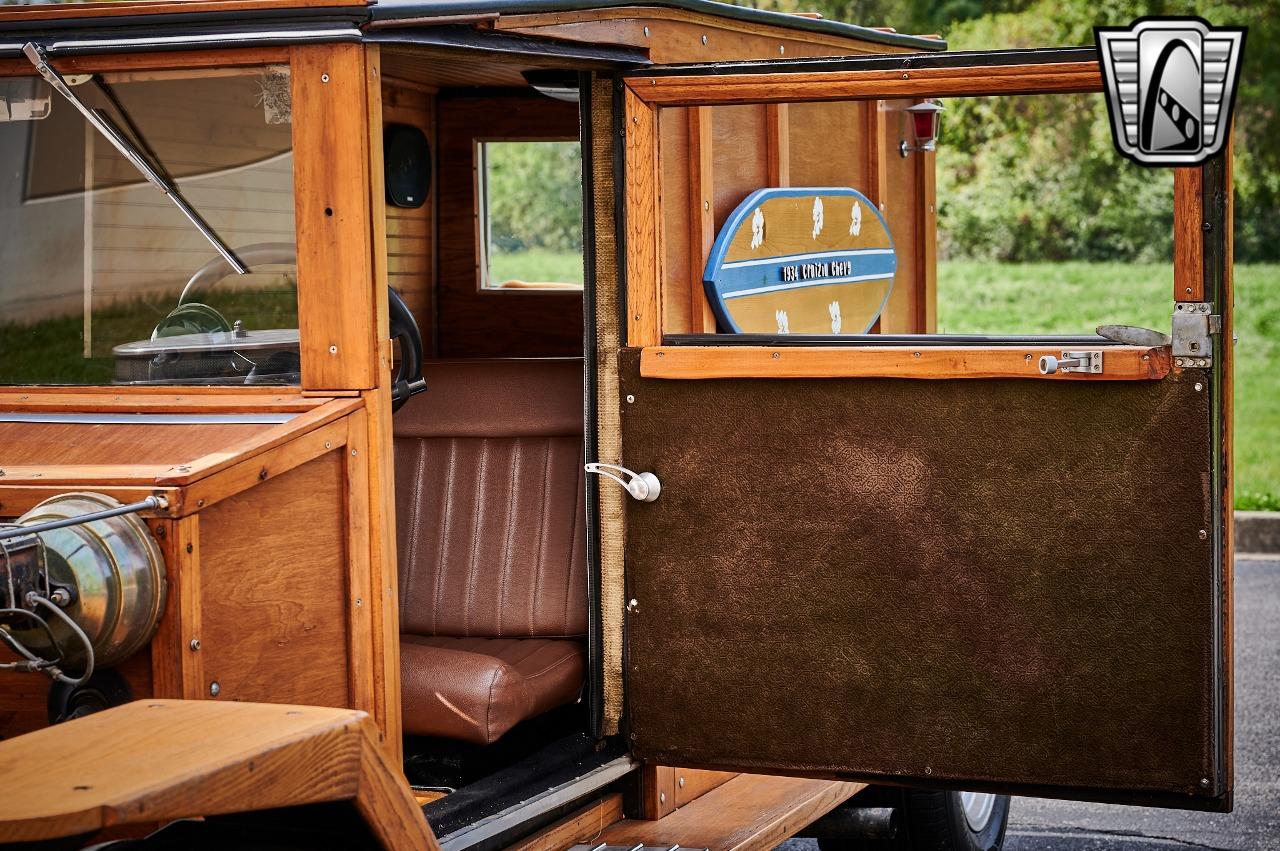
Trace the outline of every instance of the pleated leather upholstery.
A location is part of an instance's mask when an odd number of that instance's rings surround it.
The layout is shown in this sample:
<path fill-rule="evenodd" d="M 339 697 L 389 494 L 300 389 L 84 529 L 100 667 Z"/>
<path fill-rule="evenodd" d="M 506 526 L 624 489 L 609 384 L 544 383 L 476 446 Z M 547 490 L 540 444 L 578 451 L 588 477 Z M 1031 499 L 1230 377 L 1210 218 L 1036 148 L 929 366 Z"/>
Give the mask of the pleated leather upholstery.
<path fill-rule="evenodd" d="M 582 438 L 573 437 L 397 439 L 396 453 L 398 521 L 400 563 L 401 631 L 428 636 L 487 637 L 577 637 L 586 632 L 585 524 L 583 503 Z"/>
<path fill-rule="evenodd" d="M 577 699 L 585 676 L 586 592 L 582 361 L 576 360 L 430 362 L 424 372 L 429 389 L 399 410 L 394 421 L 401 628 L 403 715 L 406 732 L 489 744 L 520 721 Z"/>

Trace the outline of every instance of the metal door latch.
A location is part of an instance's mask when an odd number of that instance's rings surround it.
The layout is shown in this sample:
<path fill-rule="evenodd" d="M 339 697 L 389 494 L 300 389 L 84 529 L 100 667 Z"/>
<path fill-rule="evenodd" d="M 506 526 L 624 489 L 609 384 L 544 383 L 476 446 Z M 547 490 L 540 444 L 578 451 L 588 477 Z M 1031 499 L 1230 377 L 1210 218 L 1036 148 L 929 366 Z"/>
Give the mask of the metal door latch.
<path fill-rule="evenodd" d="M 622 466 L 597 462 L 591 462 L 584 465 L 585 472 L 601 475 L 613 480 L 623 486 L 632 498 L 642 502 L 653 502 L 659 497 L 661 490 L 660 480 L 652 472 L 643 472 L 637 473 Z M 629 478 L 626 480 L 608 470 L 615 470 Z"/>
<path fill-rule="evenodd" d="M 1060 358 L 1049 355 L 1041 356 L 1039 360 L 1039 372 L 1046 375 L 1058 373 L 1083 373 L 1100 374 L 1103 370 L 1103 354 L 1101 350 L 1088 350 L 1084 351 L 1063 351 Z"/>
<path fill-rule="evenodd" d="M 1206 367 L 1212 365 L 1212 335 L 1221 333 L 1222 324 L 1221 315 L 1212 314 L 1211 303 L 1181 302 L 1176 305 L 1172 320 L 1172 351 L 1176 366 L 1189 367 Z"/>

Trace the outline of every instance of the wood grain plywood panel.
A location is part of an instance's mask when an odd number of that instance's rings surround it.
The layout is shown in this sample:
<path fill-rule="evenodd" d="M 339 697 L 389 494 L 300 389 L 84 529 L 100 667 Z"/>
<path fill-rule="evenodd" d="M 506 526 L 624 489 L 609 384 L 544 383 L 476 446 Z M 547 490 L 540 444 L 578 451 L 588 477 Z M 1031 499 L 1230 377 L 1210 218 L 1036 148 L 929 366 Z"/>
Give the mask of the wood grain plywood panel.
<path fill-rule="evenodd" d="M 438 354 L 442 357 L 533 357 L 580 356 L 582 352 L 582 296 L 580 292 L 485 292 L 480 290 L 479 227 L 477 216 L 476 140 L 511 139 L 534 140 L 578 139 L 579 119 L 577 106 L 532 93 L 528 95 L 442 98 L 437 103 L 438 138 L 437 160 L 438 250 L 437 316 Z"/>
<path fill-rule="evenodd" d="M 691 195 L 695 190 L 690 181 L 692 165 L 690 161 L 689 110 L 682 108 L 658 110 L 659 140 L 659 165 L 661 188 L 661 237 L 664 255 L 663 296 L 663 333 L 687 333 L 691 331 L 691 301 L 687 295 L 694 284 L 691 268 L 691 207 L 696 201 Z"/>
<path fill-rule="evenodd" d="M 764 105 L 744 105 L 716 107 L 710 110 L 712 117 L 712 163 L 714 194 L 712 202 L 715 229 L 717 234 L 731 213 L 750 192 L 768 185 L 767 117 Z"/>
<path fill-rule="evenodd" d="M 898 264 L 894 284 L 880 322 L 880 330 L 884 333 L 924 333 L 924 279 L 920 255 L 922 247 L 919 208 L 919 170 L 921 158 L 917 153 L 902 158 L 896 149 L 904 131 L 902 110 L 915 103 L 910 100 L 885 101 L 885 137 L 882 152 L 886 183 L 886 195 L 880 202 L 896 251 Z"/>
<path fill-rule="evenodd" d="M 790 157 L 790 182 L 795 186 L 828 187 L 851 187 L 867 195 L 865 159 L 867 155 L 865 127 L 866 102 L 837 102 L 833 103 L 796 103 L 788 105 Z"/>
<path fill-rule="evenodd" d="M 333 451 L 200 513 L 200 577 L 201 639 L 206 695 L 211 681 L 220 683 L 219 699 L 336 706 L 349 705 L 348 678 L 345 487 L 342 456 Z"/>
<path fill-rule="evenodd" d="M 423 335 L 424 351 L 433 351 L 432 282 L 433 259 L 431 233 L 434 203 L 434 173 L 428 199 L 418 208 L 400 208 L 383 201 L 382 210 L 386 225 L 389 285 L 402 297 L 413 314 Z M 435 100 L 433 94 L 383 82 L 383 125 L 404 124 L 418 128 L 426 135 L 434 158 L 436 149 L 435 126 Z"/>
<path fill-rule="evenodd" d="M 241 441 L 252 438 L 276 427 L 270 424 L 207 424 L 177 425 L 62 422 L 56 423 L 0 422 L 0 466 L 53 465 L 150 465 L 161 464 L 182 465 Z"/>
<path fill-rule="evenodd" d="M 293 112 L 294 175 L 299 191 L 295 203 L 298 241 L 299 315 L 303 384 L 309 390 L 366 389 L 374 386 L 378 352 L 377 284 L 372 253 L 374 213 L 371 209 L 369 161 L 370 152 L 368 70 L 364 45 L 355 44 L 299 46 L 291 49 Z"/>

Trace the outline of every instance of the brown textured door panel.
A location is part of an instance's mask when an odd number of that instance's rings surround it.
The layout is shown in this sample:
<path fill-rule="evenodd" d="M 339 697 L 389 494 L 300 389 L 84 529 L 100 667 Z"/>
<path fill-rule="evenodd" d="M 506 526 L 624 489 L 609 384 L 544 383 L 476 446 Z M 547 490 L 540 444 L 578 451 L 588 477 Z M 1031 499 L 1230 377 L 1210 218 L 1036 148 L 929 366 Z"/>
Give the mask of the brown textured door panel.
<path fill-rule="evenodd" d="M 661 380 L 640 378 L 638 350 L 623 352 L 623 455 L 629 468 L 656 472 L 663 488 L 656 503 L 628 503 L 626 559 L 629 596 L 638 602 L 627 621 L 627 701 L 636 755 L 661 764 L 873 779 L 1199 808 L 1228 808 L 1221 630 L 1222 590 L 1211 527 L 1209 372 L 1187 371 L 1160 381 L 1113 382 L 820 379 Z"/>

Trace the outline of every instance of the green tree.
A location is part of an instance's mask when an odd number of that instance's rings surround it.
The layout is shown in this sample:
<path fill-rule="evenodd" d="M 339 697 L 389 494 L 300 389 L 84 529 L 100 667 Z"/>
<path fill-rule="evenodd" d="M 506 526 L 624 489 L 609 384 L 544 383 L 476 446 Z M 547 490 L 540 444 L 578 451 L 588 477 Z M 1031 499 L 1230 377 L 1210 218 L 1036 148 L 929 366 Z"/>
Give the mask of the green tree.
<path fill-rule="evenodd" d="M 1106 109 L 1097 95 L 1035 98 L 949 99 L 942 123 L 938 178 L 943 250 L 953 255 L 1017 260 L 1052 259 L 1168 258 L 1171 173 L 1166 169 L 1143 169 L 1120 158 L 1112 148 Z M 1240 261 L 1280 261 L 1280 144 L 1275 144 L 1280 125 L 1280 0 L 1207 0 L 1100 0 L 947 0 L 932 3 L 920 0 L 752 0 L 752 5 L 795 12 L 797 5 L 834 19 L 875 26 L 892 26 L 903 32 L 943 34 L 952 50 L 1093 45 L 1095 25 L 1125 25 L 1145 15 L 1199 15 L 1215 25 L 1248 26 L 1235 121 L 1236 255 Z"/>
<path fill-rule="evenodd" d="M 582 219 L 581 148 L 578 142 L 499 142 L 485 144 L 486 213 L 491 240 L 501 251 L 512 252 L 533 248 L 578 252 L 582 251 Z"/>

